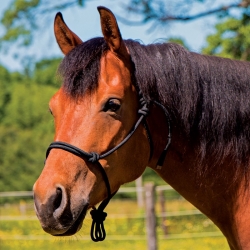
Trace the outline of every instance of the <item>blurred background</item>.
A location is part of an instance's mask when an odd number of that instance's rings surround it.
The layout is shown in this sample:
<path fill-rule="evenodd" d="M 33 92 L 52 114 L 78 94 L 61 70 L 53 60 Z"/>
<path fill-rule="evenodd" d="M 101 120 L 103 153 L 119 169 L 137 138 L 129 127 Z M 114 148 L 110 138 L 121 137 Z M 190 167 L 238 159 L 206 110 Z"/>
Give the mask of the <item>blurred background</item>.
<path fill-rule="evenodd" d="M 222 56 L 242 60 L 250 60 L 250 0 L 131 0 L 125 1 L 115 0 L 2 0 L 0 8 L 0 249 L 67 249 L 71 248 L 80 249 L 87 247 L 94 249 L 127 249 L 147 249 L 145 203 L 143 194 L 144 184 L 151 180 L 154 184 L 155 214 L 157 221 L 158 249 L 229 249 L 224 238 L 211 221 L 204 216 L 152 172 L 148 168 L 139 181 L 125 185 L 110 204 L 108 208 L 109 215 L 106 222 L 108 239 L 101 243 L 92 243 L 89 236 L 90 218 L 86 220 L 84 227 L 76 237 L 57 239 L 45 234 L 42 230 L 34 214 L 32 200 L 32 186 L 42 170 L 46 148 L 53 139 L 53 120 L 48 110 L 48 101 L 61 84 L 55 75 L 62 56 L 54 38 L 53 25 L 55 13 L 61 11 L 67 24 L 83 41 L 101 35 L 99 16 L 96 7 L 102 5 L 111 9 L 117 17 L 123 39 L 133 38 L 147 44 L 157 42 L 178 42 L 188 49 L 199 53 Z"/>

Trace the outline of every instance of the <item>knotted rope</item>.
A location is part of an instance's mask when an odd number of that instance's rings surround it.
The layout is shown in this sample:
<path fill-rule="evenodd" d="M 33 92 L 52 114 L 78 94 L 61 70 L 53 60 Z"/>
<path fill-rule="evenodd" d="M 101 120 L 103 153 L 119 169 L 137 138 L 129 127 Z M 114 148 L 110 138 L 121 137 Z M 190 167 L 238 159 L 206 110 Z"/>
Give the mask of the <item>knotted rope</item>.
<path fill-rule="evenodd" d="M 106 236 L 106 232 L 103 223 L 106 218 L 107 214 L 106 212 L 98 210 L 99 209 L 93 209 L 90 213 L 92 217 L 91 233 L 91 239 L 95 242 L 102 241 L 104 240 Z"/>

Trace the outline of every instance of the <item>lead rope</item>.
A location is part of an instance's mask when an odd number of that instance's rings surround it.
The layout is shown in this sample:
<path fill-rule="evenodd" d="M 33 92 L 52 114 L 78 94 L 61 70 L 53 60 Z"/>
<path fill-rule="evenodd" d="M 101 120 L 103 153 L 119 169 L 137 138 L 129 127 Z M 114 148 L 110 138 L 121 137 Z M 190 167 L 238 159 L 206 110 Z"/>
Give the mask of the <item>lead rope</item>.
<path fill-rule="evenodd" d="M 55 142 L 51 143 L 47 150 L 46 154 L 46 158 L 47 158 L 52 148 L 62 149 L 75 155 L 81 158 L 87 158 L 89 162 L 95 163 L 101 173 L 106 186 L 107 190 L 108 197 L 104 200 L 102 202 L 96 210 L 95 206 L 92 211 L 90 213 L 92 217 L 91 234 L 90 232 L 91 238 L 94 242 L 102 241 L 104 240 L 106 236 L 106 232 L 104 226 L 104 221 L 107 215 L 107 213 L 103 211 L 107 205 L 114 194 L 112 196 L 109 182 L 105 171 L 102 166 L 99 162 L 100 157 L 104 158 L 98 154 L 94 152 L 89 153 L 82 150 L 74 146 L 64 142 L 56 141 L 58 142 Z"/>
<path fill-rule="evenodd" d="M 138 110 L 138 113 L 142 115 L 141 116 L 138 120 L 132 131 L 131 131 L 123 141 L 111 150 L 104 154 L 98 157 L 98 154 L 97 157 L 98 158 L 95 162 L 99 165 L 99 169 L 101 170 L 104 180 L 105 181 L 108 193 L 108 198 L 103 201 L 99 206 L 98 209 L 94 208 L 90 213 L 92 217 L 91 234 L 91 239 L 95 242 L 102 241 L 104 240 L 106 236 L 106 232 L 104 226 L 104 221 L 106 218 L 107 214 L 104 210 L 108 204 L 113 195 L 111 195 L 110 186 L 106 173 L 99 162 L 99 158 L 103 158 L 108 155 L 112 153 L 128 141 L 129 139 L 133 134 L 141 122 L 148 114 L 149 110 L 147 104 L 142 95 L 141 92 L 139 94 L 140 98 L 139 100 L 141 105 L 141 109 Z M 149 134 L 147 130 L 147 132 L 148 138 L 150 138 Z M 150 141 L 150 145 L 151 147 L 151 143 Z"/>
<path fill-rule="evenodd" d="M 104 226 L 104 221 L 106 218 L 107 214 L 104 210 L 108 204 L 113 195 L 111 193 L 110 186 L 106 173 L 101 165 L 97 159 L 96 163 L 98 166 L 101 172 L 106 185 L 108 196 L 105 200 L 102 201 L 102 202 L 96 210 L 95 206 L 90 212 L 92 218 L 92 222 L 90 236 L 91 234 L 91 239 L 95 242 L 103 241 L 106 237 L 106 232 Z"/>

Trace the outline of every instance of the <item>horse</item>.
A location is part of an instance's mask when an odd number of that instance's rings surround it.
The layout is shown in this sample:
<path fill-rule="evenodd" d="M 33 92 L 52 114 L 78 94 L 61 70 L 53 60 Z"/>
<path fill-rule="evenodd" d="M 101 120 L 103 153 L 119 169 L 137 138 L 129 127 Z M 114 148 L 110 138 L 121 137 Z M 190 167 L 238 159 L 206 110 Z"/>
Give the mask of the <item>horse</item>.
<path fill-rule="evenodd" d="M 56 14 L 54 25 L 55 37 L 60 48 L 65 56 L 60 65 L 58 71 L 62 79 L 62 85 L 49 102 L 49 108 L 54 119 L 55 132 L 54 141 L 48 148 L 45 165 L 33 188 L 36 213 L 44 230 L 51 235 L 58 236 L 74 235 L 81 227 L 86 214 L 90 208 L 94 222 L 92 229 L 92 238 L 97 241 L 105 239 L 105 231 L 103 225 L 106 215 L 103 210 L 120 186 L 141 176 L 146 167 L 150 167 L 166 182 L 214 222 L 226 238 L 231 250 L 250 249 L 250 201 L 249 197 L 250 139 L 250 63 L 191 52 L 176 43 L 160 43 L 145 45 L 137 41 L 122 39 L 118 24 L 113 13 L 105 7 L 98 7 L 103 37 L 97 37 L 84 42 L 67 26 L 61 13 Z M 102 202 L 97 210 L 96 205 Z"/>

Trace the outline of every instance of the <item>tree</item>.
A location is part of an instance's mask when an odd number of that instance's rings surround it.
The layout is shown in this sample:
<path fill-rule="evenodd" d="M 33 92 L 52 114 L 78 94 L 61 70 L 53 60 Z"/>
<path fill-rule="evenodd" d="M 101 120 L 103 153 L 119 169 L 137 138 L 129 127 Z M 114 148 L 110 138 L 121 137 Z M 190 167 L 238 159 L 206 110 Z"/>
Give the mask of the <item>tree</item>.
<path fill-rule="evenodd" d="M 218 7 L 211 7 L 214 1 L 208 0 L 179 0 L 175 1 L 165 0 L 131 0 L 126 7 L 127 11 L 134 13 L 140 16 L 142 18 L 136 22 L 131 22 L 123 18 L 122 20 L 126 23 L 131 24 L 144 24 L 152 21 L 153 25 L 158 24 L 165 24 L 169 22 L 176 21 L 188 21 L 205 17 L 211 15 L 215 14 L 224 15 L 230 15 L 229 11 L 232 9 L 241 9 L 248 8 L 250 4 L 249 0 L 228 1 Z M 206 10 L 197 12 L 193 14 L 193 10 L 199 5 L 206 4 Z"/>
<path fill-rule="evenodd" d="M 121 21 L 130 25 L 142 25 L 147 23 L 151 23 L 153 27 L 160 24 L 163 25 L 175 21 L 188 21 L 204 17 L 210 15 L 219 14 L 225 16 L 231 16 L 230 9 L 244 9 L 248 8 L 250 4 L 250 0 L 225 1 L 225 4 L 215 8 L 209 7 L 214 1 L 210 0 L 178 0 L 174 1 L 170 0 L 130 0 L 126 5 L 122 0 L 118 1 L 116 0 L 127 12 L 135 14 L 140 18 L 135 21 L 131 21 L 124 17 L 126 15 L 118 17 Z M 3 34 L 0 38 L 0 44 L 2 51 L 6 51 L 12 45 L 16 45 L 13 47 L 27 46 L 31 46 L 35 38 L 41 29 L 40 21 L 42 16 L 44 21 L 48 19 L 46 16 L 54 14 L 53 12 L 58 11 L 76 6 L 83 7 L 87 4 L 88 0 L 57 0 L 53 1 L 47 0 L 12 0 L 9 6 L 3 15 L 1 22 L 6 31 Z M 208 9 L 193 14 L 193 10 L 197 7 L 202 5 L 206 5 Z M 18 50 L 14 53 L 18 55 Z M 45 22 L 43 25 L 48 26 Z"/>
<path fill-rule="evenodd" d="M 250 10 L 246 9 L 240 16 L 234 17 L 225 18 L 222 22 L 217 24 L 215 27 L 215 34 L 212 34 L 207 37 L 207 46 L 203 49 L 203 53 L 236 59 L 243 60 L 250 60 Z"/>
<path fill-rule="evenodd" d="M 61 10 L 68 8 L 72 6 L 77 5 L 83 7 L 85 0 L 58 0 L 54 1 L 46 0 L 11 0 L 9 7 L 5 11 L 1 20 L 1 22 L 5 29 L 5 33 L 1 37 L 0 41 L 3 45 L 4 42 L 11 43 L 16 43 L 22 46 L 28 46 L 32 43 L 35 33 L 39 27 L 38 23 L 41 17 L 41 15 L 45 15 L 54 11 Z"/>
<path fill-rule="evenodd" d="M 50 69 L 41 66 L 45 62 L 38 62 L 33 72 L 31 72 L 31 77 L 27 77 L 27 75 L 19 73 L 12 73 L 0 66 L 0 85 L 1 89 L 0 108 L 0 172 L 0 191 L 23 190 L 31 190 L 36 179 L 41 171 L 45 157 L 46 148 L 53 139 L 53 119 L 48 110 L 48 101 L 58 88 L 52 85 L 56 84 L 51 75 Z M 37 75 L 43 75 L 38 83 L 34 80 Z M 49 64 L 58 63 L 58 60 L 51 60 Z"/>
<path fill-rule="evenodd" d="M 43 59 L 35 64 L 35 66 L 33 70 L 32 71 L 32 79 L 36 84 L 52 86 L 57 87 L 59 86 L 59 78 L 57 75 L 57 70 L 58 66 L 62 59 L 63 58 L 52 58 L 50 59 Z"/>
<path fill-rule="evenodd" d="M 16 72 L 12 73 L 10 73 L 7 69 L 0 65 L 0 91 L 0 123 L 5 116 L 6 114 L 6 108 L 11 99 L 11 92 L 12 82 L 14 81 L 18 82 L 22 82 L 24 78 L 23 77 L 20 73 Z"/>
<path fill-rule="evenodd" d="M 0 154 L 0 191 L 19 190 L 31 190 L 33 183 L 41 171 L 45 155 L 44 154 L 46 149 L 53 137 L 53 120 L 48 111 L 48 102 L 51 96 L 55 93 L 59 86 L 58 80 L 56 77 L 56 71 L 60 58 L 44 59 L 27 68 L 26 73 L 10 72 L 5 68 L 0 66 Z M 240 1 L 234 5 L 229 5 L 215 9 L 211 9 L 204 12 L 193 14 L 191 11 L 192 7 L 199 3 L 204 4 L 212 0 L 181 0 L 171 1 L 172 5 L 171 10 L 169 7 L 170 0 L 165 1 L 161 0 L 131 0 L 127 6 L 127 10 L 134 13 L 140 11 L 142 19 L 137 23 L 141 25 L 148 22 L 163 24 L 172 20 L 179 20 L 183 21 L 198 18 L 216 13 L 220 13 L 220 21 L 215 28 L 215 34 L 210 35 L 207 40 L 208 44 L 204 50 L 205 53 L 246 60 L 250 60 L 250 9 L 249 4 L 250 0 Z M 6 30 L 0 40 L 1 46 L 10 46 L 10 44 L 19 44 L 23 46 L 30 46 L 39 28 L 36 22 L 41 14 L 50 14 L 52 10 L 60 10 L 74 6 L 83 6 L 87 0 L 12 0 L 11 7 L 6 10 L 1 22 L 5 26 Z M 152 179 L 152 174 L 148 170 L 144 177 Z M 235 14 L 228 11 L 233 8 L 241 10 Z M 169 39 L 173 42 L 178 42 L 185 46 L 180 39 Z M 177 10 L 177 6 L 182 7 Z"/>

